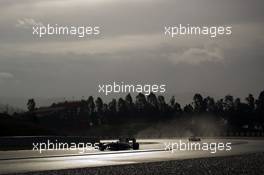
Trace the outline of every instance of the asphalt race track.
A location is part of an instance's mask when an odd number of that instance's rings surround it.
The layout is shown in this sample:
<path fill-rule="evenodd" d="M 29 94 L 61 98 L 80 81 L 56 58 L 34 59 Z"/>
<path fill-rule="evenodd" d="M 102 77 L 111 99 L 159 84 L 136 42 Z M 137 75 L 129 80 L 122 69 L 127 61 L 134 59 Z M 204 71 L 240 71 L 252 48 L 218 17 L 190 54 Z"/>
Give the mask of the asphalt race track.
<path fill-rule="evenodd" d="M 140 150 L 116 151 L 118 152 L 110 151 L 101 152 L 96 150 L 87 152 L 81 154 L 75 151 L 54 151 L 46 152 L 41 154 L 35 151 L 30 150 L 12 151 L 0 151 L 0 174 L 18 173 L 48 170 L 68 169 L 90 167 L 117 165 L 129 164 L 160 161 L 186 159 L 208 157 L 238 155 L 247 153 L 264 152 L 264 140 L 242 139 L 203 139 L 202 142 L 210 143 L 215 142 L 224 142 L 222 143 L 230 142 L 232 143 L 232 147 L 231 151 L 218 151 L 215 153 L 210 153 L 210 151 L 190 151 L 174 150 L 173 154 L 170 150 L 165 151 L 164 143 L 173 142 L 179 142 L 179 139 L 149 139 L 147 140 L 138 140 L 140 143 Z M 187 143 L 187 139 L 183 139 L 181 140 Z"/>

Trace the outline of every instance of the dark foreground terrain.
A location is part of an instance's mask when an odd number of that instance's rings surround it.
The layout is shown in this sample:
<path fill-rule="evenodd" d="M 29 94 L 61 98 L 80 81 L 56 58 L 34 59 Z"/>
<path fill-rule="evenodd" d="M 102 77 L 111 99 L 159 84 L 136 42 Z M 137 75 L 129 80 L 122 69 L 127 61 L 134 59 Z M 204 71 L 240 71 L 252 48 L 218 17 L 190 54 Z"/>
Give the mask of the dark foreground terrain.
<path fill-rule="evenodd" d="M 76 174 L 81 175 L 106 175 L 121 174 L 126 175 L 131 174 L 135 175 L 140 174 L 169 174 L 192 175 L 224 175 L 228 174 L 237 175 L 264 175 L 264 153 L 256 153 L 254 154 L 250 154 L 238 156 L 223 157 L 211 158 L 205 158 L 185 160 L 169 161 L 161 162 L 147 163 L 127 165 L 114 166 L 102 167 L 89 168 L 77 169 L 64 170 L 50 171 L 31 173 L 25 173 L 22 175 L 72 175 Z"/>

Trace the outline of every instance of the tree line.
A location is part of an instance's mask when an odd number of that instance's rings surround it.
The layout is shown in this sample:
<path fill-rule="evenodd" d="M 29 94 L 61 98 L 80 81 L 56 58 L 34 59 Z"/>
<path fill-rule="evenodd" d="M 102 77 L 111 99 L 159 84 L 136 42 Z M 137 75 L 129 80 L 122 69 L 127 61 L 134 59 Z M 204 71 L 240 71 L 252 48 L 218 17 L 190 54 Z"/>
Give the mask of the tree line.
<path fill-rule="evenodd" d="M 191 103 L 184 106 L 181 106 L 176 100 L 174 96 L 171 97 L 167 103 L 164 96 L 151 93 L 147 96 L 141 93 L 136 96 L 134 101 L 130 93 L 126 95 L 125 98 L 113 99 L 108 103 L 104 103 L 102 99 L 98 96 L 95 100 L 93 96 L 91 96 L 86 100 L 81 100 L 80 105 L 84 112 L 82 114 L 90 120 L 93 125 L 97 125 L 106 123 L 110 124 L 114 123 L 117 124 L 125 122 L 137 121 L 153 121 L 166 120 L 176 118 L 183 118 L 186 116 L 196 117 L 204 115 L 209 115 L 216 118 L 221 118 L 227 121 L 231 125 L 239 126 L 246 125 L 257 126 L 263 128 L 264 118 L 264 91 L 262 91 L 256 99 L 251 93 L 243 101 L 239 98 L 235 98 L 231 95 L 227 95 L 223 98 L 216 100 L 214 98 L 209 96 L 205 97 L 198 93 L 195 94 Z M 34 99 L 29 99 L 27 104 L 28 110 L 32 112 L 36 110 L 36 104 Z M 59 105 L 54 103 L 50 107 L 55 107 Z"/>

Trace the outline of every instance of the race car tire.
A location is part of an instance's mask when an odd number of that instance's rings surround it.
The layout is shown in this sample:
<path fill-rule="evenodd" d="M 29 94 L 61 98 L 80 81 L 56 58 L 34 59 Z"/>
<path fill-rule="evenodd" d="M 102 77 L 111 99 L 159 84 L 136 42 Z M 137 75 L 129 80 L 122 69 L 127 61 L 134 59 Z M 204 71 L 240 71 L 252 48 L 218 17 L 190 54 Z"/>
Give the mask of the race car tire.
<path fill-rule="evenodd" d="M 100 151 L 104 151 L 105 149 L 105 145 L 104 147 L 103 143 L 99 143 L 99 149 Z"/>
<path fill-rule="evenodd" d="M 133 150 L 139 150 L 139 143 L 133 143 Z"/>

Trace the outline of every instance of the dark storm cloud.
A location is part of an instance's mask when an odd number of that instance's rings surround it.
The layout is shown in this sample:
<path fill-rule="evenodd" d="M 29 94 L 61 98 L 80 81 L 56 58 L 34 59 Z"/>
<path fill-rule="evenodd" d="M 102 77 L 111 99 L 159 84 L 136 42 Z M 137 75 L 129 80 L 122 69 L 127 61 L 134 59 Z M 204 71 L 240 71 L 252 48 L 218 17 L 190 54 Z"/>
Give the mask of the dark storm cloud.
<path fill-rule="evenodd" d="M 222 1 L 202 0 L 180 0 L 176 1 L 166 0 L 125 1 L 117 0 L 96 0 L 92 1 L 76 0 L 58 0 L 52 1 L 32 0 L 2 0 L 0 4 L 0 76 L 1 96 L 23 97 L 63 97 L 97 95 L 97 87 L 99 83 L 118 81 L 124 81 L 130 83 L 167 83 L 167 94 L 191 92 L 202 92 L 219 96 L 231 93 L 240 96 L 244 96 L 251 92 L 255 94 L 264 88 L 263 51 L 264 40 L 263 33 L 263 22 L 264 16 L 263 9 L 264 1 L 260 0 L 249 1 L 245 0 Z M 70 25 L 98 25 L 102 27 L 102 36 L 95 38 L 81 39 L 64 37 L 60 38 L 54 37 L 40 39 L 32 36 L 30 26 L 32 22 L 36 23 Z M 164 37 L 163 32 L 165 25 L 176 25 L 180 23 L 196 25 L 231 25 L 233 29 L 232 37 L 225 37 L 214 39 L 202 37 L 181 37 L 173 39 Z M 23 25 L 19 25 L 22 21 L 30 21 Z"/>
<path fill-rule="evenodd" d="M 118 0 L 96 1 L 80 1 L 64 0 L 46 1 L 42 0 L 30 1 L 29 0 L 21 2 L 12 0 L 12 5 L 4 5 L 4 2 L 8 3 L 10 1 L 2 1 L 1 11 L 5 14 L 0 17 L 8 24 L 6 25 L 1 25 L 3 37 L 5 37 L 4 31 L 16 30 L 10 27 L 16 23 L 18 19 L 31 18 L 44 23 L 49 23 L 53 24 L 58 23 L 62 25 L 76 24 L 83 25 L 91 24 L 104 26 L 103 27 L 104 36 L 122 35 L 131 34 L 144 34 L 162 32 L 164 25 L 170 25 L 182 23 L 185 24 L 209 25 L 216 24 L 216 25 L 229 24 L 236 25 L 234 24 L 263 22 L 263 12 L 262 8 L 264 4 L 262 0 L 245 1 L 247 0 L 238 0 L 230 1 L 226 0 L 222 1 L 198 0 L 185 0 L 172 1 L 168 0 L 162 1 L 159 0 L 155 1 L 150 0 L 140 1 L 122 1 Z M 19 38 L 14 35 L 19 41 L 22 36 L 21 33 L 18 33 Z M 28 41 L 32 41 L 32 38 L 28 36 Z M 6 39 L 10 38 L 12 36 L 8 36 Z M 23 31 L 26 35 L 28 32 Z"/>

